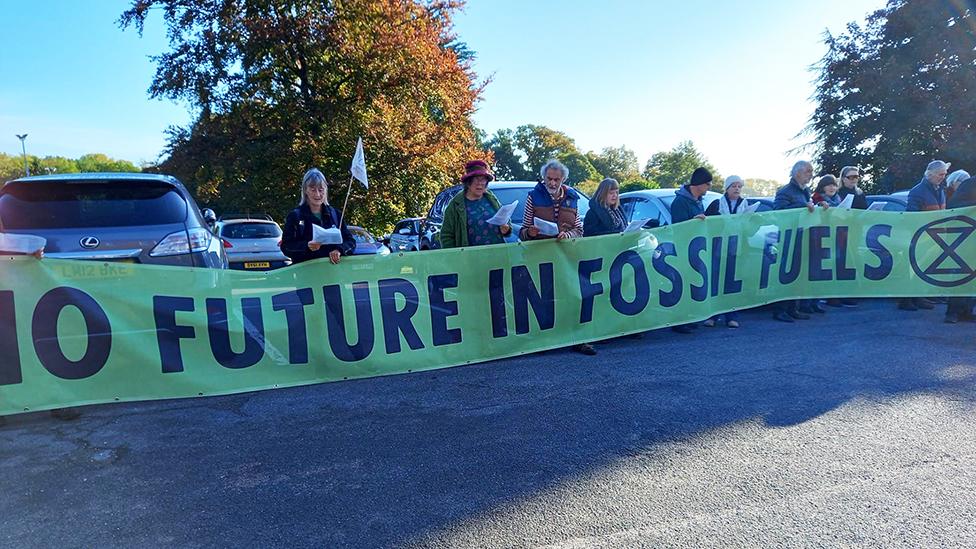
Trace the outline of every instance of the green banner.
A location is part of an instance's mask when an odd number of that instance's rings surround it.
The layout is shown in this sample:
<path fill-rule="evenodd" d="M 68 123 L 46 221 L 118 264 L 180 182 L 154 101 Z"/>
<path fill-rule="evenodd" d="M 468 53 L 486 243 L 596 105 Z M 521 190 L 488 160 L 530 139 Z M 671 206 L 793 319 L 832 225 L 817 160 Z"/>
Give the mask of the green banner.
<path fill-rule="evenodd" d="M 320 260 L 270 272 L 245 272 L 2 256 L 0 269 L 0 415 L 93 403 L 214 395 L 441 368 L 501 358 L 698 320 L 720 313 L 792 298 L 975 295 L 976 208 L 936 212 L 904 213 L 818 209 L 716 217 L 633 233 L 563 241 L 544 241 L 417 253 L 345 258 L 338 266 Z"/>

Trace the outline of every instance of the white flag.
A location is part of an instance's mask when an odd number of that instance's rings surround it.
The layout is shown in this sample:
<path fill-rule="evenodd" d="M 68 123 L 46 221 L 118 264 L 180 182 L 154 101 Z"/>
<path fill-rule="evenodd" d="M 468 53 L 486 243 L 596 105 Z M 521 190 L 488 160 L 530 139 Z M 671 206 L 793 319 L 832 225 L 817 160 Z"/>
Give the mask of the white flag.
<path fill-rule="evenodd" d="M 362 138 L 358 139 L 356 150 L 351 167 L 351 175 L 358 180 L 368 189 L 368 182 Z"/>

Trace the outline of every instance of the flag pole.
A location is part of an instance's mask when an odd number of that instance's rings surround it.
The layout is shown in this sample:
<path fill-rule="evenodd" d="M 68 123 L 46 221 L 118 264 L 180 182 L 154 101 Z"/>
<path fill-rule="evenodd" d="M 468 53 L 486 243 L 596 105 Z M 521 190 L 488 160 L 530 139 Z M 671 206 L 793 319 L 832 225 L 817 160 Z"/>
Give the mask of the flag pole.
<path fill-rule="evenodd" d="M 353 176 L 350 176 L 349 187 L 348 185 L 347 193 L 342 210 L 340 216 L 340 223 L 345 222 L 344 212 L 348 203 L 349 198 L 351 193 L 351 189 L 353 185 Z"/>

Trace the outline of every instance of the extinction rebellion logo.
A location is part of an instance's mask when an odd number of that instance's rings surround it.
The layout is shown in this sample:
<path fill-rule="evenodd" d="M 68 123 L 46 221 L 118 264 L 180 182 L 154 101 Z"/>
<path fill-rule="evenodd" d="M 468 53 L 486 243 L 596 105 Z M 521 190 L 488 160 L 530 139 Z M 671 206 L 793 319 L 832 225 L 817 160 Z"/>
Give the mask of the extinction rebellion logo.
<path fill-rule="evenodd" d="M 976 238 L 970 238 L 976 230 L 976 221 L 967 216 L 955 216 L 929 223 L 918 230 L 912 240 L 910 250 L 910 259 L 913 270 L 921 279 L 930 284 L 942 287 L 953 287 L 965 284 L 976 278 L 976 271 L 970 262 L 976 263 Z"/>

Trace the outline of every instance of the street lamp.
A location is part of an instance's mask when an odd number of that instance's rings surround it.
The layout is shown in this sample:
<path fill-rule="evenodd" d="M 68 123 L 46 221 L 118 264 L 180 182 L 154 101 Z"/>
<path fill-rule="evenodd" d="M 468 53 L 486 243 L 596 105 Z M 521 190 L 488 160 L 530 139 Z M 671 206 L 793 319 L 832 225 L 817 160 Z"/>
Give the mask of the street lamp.
<path fill-rule="evenodd" d="M 20 139 L 22 146 L 23 159 L 24 163 L 25 175 L 29 177 L 30 173 L 29 172 L 28 163 L 26 154 L 25 141 L 28 135 L 26 133 L 22 135 L 15 134 L 18 139 Z"/>

